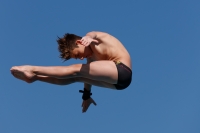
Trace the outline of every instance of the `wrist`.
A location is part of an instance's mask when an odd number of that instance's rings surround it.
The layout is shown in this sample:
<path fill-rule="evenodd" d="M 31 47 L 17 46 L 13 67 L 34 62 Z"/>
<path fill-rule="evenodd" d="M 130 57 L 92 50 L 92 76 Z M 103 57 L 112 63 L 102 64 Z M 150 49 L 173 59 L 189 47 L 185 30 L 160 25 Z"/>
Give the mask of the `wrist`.
<path fill-rule="evenodd" d="M 85 35 L 93 39 L 96 38 L 96 34 L 92 32 L 89 33 Z"/>
<path fill-rule="evenodd" d="M 92 39 L 93 39 L 93 36 L 89 35 L 84 36 Z"/>
<path fill-rule="evenodd" d="M 90 91 L 86 90 L 86 88 L 83 89 L 85 90 L 79 90 L 80 93 L 83 93 L 82 98 L 84 100 L 88 100 L 92 94 Z"/>
<path fill-rule="evenodd" d="M 91 89 L 89 88 L 84 88 L 84 91 L 88 91 L 91 92 Z"/>

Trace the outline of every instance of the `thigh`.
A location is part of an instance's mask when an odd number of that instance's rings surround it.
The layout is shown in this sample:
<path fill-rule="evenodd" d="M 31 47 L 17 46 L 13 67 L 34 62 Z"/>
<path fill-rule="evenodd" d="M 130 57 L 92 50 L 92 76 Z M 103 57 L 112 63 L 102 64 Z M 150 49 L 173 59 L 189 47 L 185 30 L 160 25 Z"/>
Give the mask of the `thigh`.
<path fill-rule="evenodd" d="M 77 81 L 75 82 L 80 82 L 85 83 L 96 86 L 101 87 L 112 89 L 115 89 L 116 91 L 116 87 L 112 84 L 106 82 L 93 80 L 91 79 L 86 78 L 82 77 L 78 77 L 74 79 Z"/>
<path fill-rule="evenodd" d="M 83 64 L 81 68 L 79 73 L 81 74 L 78 74 L 82 77 L 88 78 L 94 80 L 98 81 L 102 81 L 110 84 L 116 84 L 118 79 L 118 73 L 115 63 L 112 61 L 95 61 L 88 64 Z"/>

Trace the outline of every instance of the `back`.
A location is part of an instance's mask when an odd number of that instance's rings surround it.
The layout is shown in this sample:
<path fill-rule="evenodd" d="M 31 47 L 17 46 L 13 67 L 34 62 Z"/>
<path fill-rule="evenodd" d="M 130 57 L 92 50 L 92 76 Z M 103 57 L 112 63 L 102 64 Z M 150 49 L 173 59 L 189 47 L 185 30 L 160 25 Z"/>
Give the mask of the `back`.
<path fill-rule="evenodd" d="M 131 68 L 131 60 L 130 56 L 128 52 L 121 42 L 118 39 L 111 35 L 107 33 L 101 32 L 95 32 L 96 34 L 96 38 L 94 38 L 100 42 L 98 44 L 92 43 L 90 46 L 93 52 L 93 57 L 92 55 L 93 60 L 107 60 L 116 61 L 120 61 L 126 65 L 130 68 Z"/>

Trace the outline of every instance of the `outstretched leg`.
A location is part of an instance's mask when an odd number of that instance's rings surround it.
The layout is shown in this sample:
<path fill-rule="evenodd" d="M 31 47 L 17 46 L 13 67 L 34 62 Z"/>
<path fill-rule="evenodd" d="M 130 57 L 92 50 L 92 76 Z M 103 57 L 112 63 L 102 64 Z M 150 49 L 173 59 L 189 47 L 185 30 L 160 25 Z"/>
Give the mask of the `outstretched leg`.
<path fill-rule="evenodd" d="M 67 85 L 78 82 L 86 83 L 92 85 L 100 87 L 108 88 L 112 89 L 116 89 L 114 85 L 112 84 L 110 84 L 106 82 L 93 80 L 81 77 L 72 78 L 64 79 L 58 79 L 53 77 L 43 76 L 37 75 L 36 79 L 40 81 L 53 84 L 60 85 Z"/>
<path fill-rule="evenodd" d="M 18 73 L 22 73 L 25 75 L 27 74 L 24 72 L 29 72 L 33 73 L 37 75 L 41 75 L 53 77 L 61 79 L 73 78 L 77 77 L 81 77 L 97 81 L 102 81 L 111 84 L 116 84 L 118 79 L 118 74 L 116 66 L 114 62 L 112 61 L 94 61 L 96 62 L 92 62 L 89 64 L 77 64 L 69 66 L 54 66 L 50 67 L 32 66 L 19 66 L 13 67 L 12 66 L 11 71 L 17 71 Z"/>
<path fill-rule="evenodd" d="M 28 71 L 25 71 L 21 72 L 23 71 L 19 71 L 16 69 L 11 69 L 11 72 L 13 76 L 21 80 L 23 80 L 29 83 L 31 83 L 35 81 L 36 79 L 36 74 L 33 73 Z"/>

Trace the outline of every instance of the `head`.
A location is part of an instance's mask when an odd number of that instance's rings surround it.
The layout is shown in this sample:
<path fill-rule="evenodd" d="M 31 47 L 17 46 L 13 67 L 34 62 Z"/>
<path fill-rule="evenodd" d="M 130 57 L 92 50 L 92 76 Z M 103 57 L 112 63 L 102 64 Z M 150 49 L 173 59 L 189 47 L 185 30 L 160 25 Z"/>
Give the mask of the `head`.
<path fill-rule="evenodd" d="M 59 36 L 57 41 L 58 43 L 58 49 L 60 53 L 60 58 L 64 60 L 65 61 L 70 59 L 73 58 L 78 59 L 76 58 L 83 59 L 89 56 L 90 53 L 91 55 L 91 51 L 89 47 L 85 47 L 85 46 L 81 44 L 81 37 L 74 34 L 70 34 L 69 33 L 65 34 L 63 38 L 59 38 Z"/>

